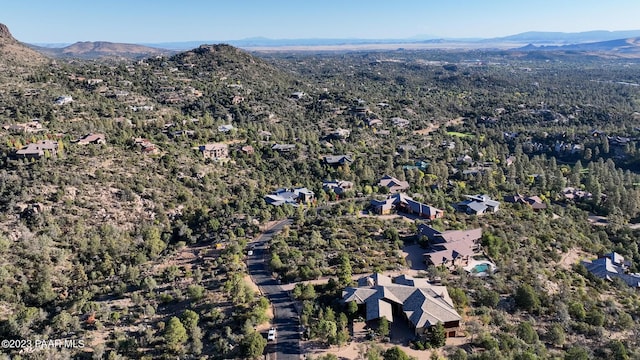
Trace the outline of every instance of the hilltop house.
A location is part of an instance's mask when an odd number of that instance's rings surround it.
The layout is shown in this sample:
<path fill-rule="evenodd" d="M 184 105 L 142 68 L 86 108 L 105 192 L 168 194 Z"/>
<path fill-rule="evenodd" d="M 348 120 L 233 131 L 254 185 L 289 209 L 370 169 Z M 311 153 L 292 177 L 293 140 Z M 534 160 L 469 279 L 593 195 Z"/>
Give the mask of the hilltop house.
<path fill-rule="evenodd" d="M 488 195 L 465 195 L 467 200 L 457 203 L 456 206 L 458 210 L 466 213 L 472 215 L 481 215 L 489 212 L 496 213 L 499 209 L 499 202 L 491 199 Z"/>
<path fill-rule="evenodd" d="M 201 145 L 198 150 L 202 152 L 205 159 L 210 159 L 217 160 L 224 159 L 228 158 L 228 145 L 223 143 L 211 143 L 209 144 Z"/>
<path fill-rule="evenodd" d="M 26 158 L 27 159 L 38 159 L 48 154 L 52 156 L 57 156 L 58 142 L 56 141 L 46 140 L 42 140 L 35 143 L 31 143 L 18 150 L 14 153 L 14 157 L 20 159 Z"/>
<path fill-rule="evenodd" d="M 428 333 L 434 325 L 442 323 L 446 331 L 446 337 L 455 337 L 460 327 L 461 317 L 457 312 L 449 295 L 446 286 L 435 286 L 430 284 L 424 279 L 418 279 L 403 275 L 393 279 L 377 273 L 358 279 L 358 287 L 347 287 L 342 293 L 342 299 L 344 303 L 354 302 L 358 305 L 359 311 L 364 311 L 366 322 L 374 322 L 384 317 L 391 322 L 406 320 L 416 335 L 422 335 Z"/>
<path fill-rule="evenodd" d="M 425 236 L 429 241 L 429 246 L 426 253 L 423 254 L 426 263 L 436 266 L 445 266 L 449 268 L 454 268 L 458 266 L 467 266 L 469 259 L 480 251 L 480 243 L 482 236 L 482 229 L 478 228 L 470 230 L 453 230 L 441 232 L 425 224 L 418 225 L 418 237 Z"/>
<path fill-rule="evenodd" d="M 416 201 L 404 193 L 397 193 L 387 197 L 385 200 L 372 200 L 371 205 L 375 213 L 383 215 L 389 214 L 394 210 L 410 214 L 414 214 L 420 217 L 432 220 L 432 219 L 441 218 L 444 216 L 444 211 L 428 205 Z"/>
<path fill-rule="evenodd" d="M 399 180 L 389 175 L 384 175 L 378 183 L 378 186 L 383 187 L 387 187 L 391 193 L 400 192 L 406 190 L 410 187 L 408 182 Z"/>
<path fill-rule="evenodd" d="M 324 158 L 324 162 L 329 165 L 336 166 L 348 165 L 349 164 L 353 162 L 352 158 L 350 156 L 346 155 L 333 155 L 329 156 L 325 156 Z"/>
<path fill-rule="evenodd" d="M 628 285 L 635 288 L 640 288 L 640 273 L 629 273 L 628 269 L 631 263 L 627 261 L 619 254 L 612 252 L 613 253 L 606 254 L 593 261 L 582 261 L 581 264 L 591 273 L 598 278 L 611 281 L 615 278 L 621 279 L 623 281 Z"/>
<path fill-rule="evenodd" d="M 278 189 L 271 194 L 265 196 L 265 200 L 268 204 L 276 206 L 287 204 L 297 206 L 302 203 L 303 204 L 311 203 L 314 199 L 314 192 L 304 187 L 291 189 L 283 188 Z"/>

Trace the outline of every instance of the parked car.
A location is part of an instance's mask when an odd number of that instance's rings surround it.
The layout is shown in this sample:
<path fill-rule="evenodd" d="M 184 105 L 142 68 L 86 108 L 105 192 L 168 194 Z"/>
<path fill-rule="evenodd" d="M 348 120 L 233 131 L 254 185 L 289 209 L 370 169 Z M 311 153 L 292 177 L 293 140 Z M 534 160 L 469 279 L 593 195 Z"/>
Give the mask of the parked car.
<path fill-rule="evenodd" d="M 267 340 L 270 341 L 275 341 L 277 336 L 277 332 L 276 328 L 272 327 L 268 332 Z"/>

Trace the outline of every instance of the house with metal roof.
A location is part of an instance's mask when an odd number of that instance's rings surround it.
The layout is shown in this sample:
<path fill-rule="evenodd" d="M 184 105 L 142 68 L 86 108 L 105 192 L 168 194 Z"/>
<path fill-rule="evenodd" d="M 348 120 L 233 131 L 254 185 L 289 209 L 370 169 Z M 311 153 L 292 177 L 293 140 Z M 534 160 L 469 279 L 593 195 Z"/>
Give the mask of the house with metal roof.
<path fill-rule="evenodd" d="M 488 212 L 493 213 L 497 212 L 499 209 L 499 201 L 493 200 L 486 194 L 484 195 L 464 195 L 468 199 L 463 201 L 456 204 L 457 209 L 468 214 L 473 215 L 480 215 L 484 214 Z"/>
<path fill-rule="evenodd" d="M 342 300 L 346 303 L 354 301 L 365 315 L 366 321 L 377 321 L 383 317 L 392 322 L 406 321 L 412 328 L 417 336 L 427 333 L 435 325 L 442 323 L 446 331 L 447 337 L 454 337 L 458 333 L 462 318 L 457 312 L 445 286 L 435 286 L 430 284 L 424 279 L 417 279 L 404 275 L 397 277 L 393 279 L 384 275 L 375 273 L 358 280 L 358 287 L 349 287 L 344 290 Z"/>
<path fill-rule="evenodd" d="M 604 255 L 595 260 L 589 261 L 582 261 L 581 264 L 591 273 L 598 278 L 611 281 L 616 278 L 623 280 L 628 285 L 635 288 L 640 288 L 640 273 L 630 273 L 629 270 L 630 263 L 623 258 L 620 254 L 613 252 Z"/>
<path fill-rule="evenodd" d="M 297 206 L 302 203 L 304 204 L 312 202 L 314 199 L 314 192 L 304 187 L 299 188 L 290 189 L 282 188 L 278 189 L 271 194 L 265 196 L 266 203 L 272 205 L 276 206 L 280 206 L 286 204 Z"/>

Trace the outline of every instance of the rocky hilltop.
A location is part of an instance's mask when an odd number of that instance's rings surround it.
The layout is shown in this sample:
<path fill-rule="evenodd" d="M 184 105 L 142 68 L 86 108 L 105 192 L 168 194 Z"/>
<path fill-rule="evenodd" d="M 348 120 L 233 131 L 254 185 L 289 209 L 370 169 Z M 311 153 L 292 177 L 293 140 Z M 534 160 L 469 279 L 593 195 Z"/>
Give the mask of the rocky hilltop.
<path fill-rule="evenodd" d="M 0 64 L 9 65 L 18 65 L 22 67 L 41 64 L 46 61 L 46 57 L 21 43 L 14 38 L 6 25 L 0 23 Z"/>

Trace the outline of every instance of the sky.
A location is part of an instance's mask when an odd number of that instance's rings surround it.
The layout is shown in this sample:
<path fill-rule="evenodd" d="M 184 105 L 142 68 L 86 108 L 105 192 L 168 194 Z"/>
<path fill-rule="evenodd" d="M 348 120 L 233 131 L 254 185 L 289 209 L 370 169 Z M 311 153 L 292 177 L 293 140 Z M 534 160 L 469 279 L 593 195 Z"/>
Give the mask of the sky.
<path fill-rule="evenodd" d="M 71 43 L 79 41 L 104 41 L 134 43 L 154 43 L 188 41 L 237 40 L 255 37 L 264 37 L 274 39 L 335 38 L 390 39 L 418 37 L 437 38 L 485 38 L 511 35 L 528 31 L 550 31 L 573 32 L 596 30 L 640 30 L 640 1 L 636 0 L 296 0 L 38 0 L 9 0 L 0 9 L 0 22 L 8 26 L 15 38 L 26 43 Z"/>

